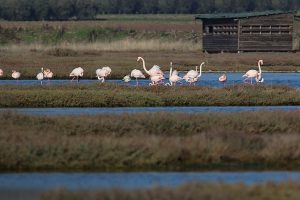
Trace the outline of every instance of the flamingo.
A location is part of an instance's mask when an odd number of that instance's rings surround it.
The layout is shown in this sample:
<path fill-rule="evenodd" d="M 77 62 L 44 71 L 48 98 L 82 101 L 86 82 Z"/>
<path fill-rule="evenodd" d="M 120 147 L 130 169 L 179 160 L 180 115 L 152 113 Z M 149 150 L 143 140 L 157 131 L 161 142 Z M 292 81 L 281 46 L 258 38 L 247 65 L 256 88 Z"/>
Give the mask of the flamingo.
<path fill-rule="evenodd" d="M 12 78 L 19 80 L 18 79 L 20 78 L 21 74 L 22 73 L 15 71 L 17 70 L 12 70 Z"/>
<path fill-rule="evenodd" d="M 131 71 L 131 75 L 130 76 L 135 78 L 136 80 L 136 86 L 140 85 L 138 83 L 138 78 L 145 78 L 145 75 L 139 70 L 135 69 Z"/>
<path fill-rule="evenodd" d="M 37 74 L 36 78 L 41 82 L 41 86 L 42 84 L 42 82 L 44 78 L 44 73 L 42 72 L 44 72 L 43 68 L 41 68 L 41 72 Z"/>
<path fill-rule="evenodd" d="M 101 68 L 96 70 L 96 76 L 100 82 L 101 80 L 103 84 L 104 81 L 105 83 L 105 79 L 109 74 L 110 76 L 111 70 L 112 72 L 111 68 L 106 66 L 107 67 L 103 67 Z"/>
<path fill-rule="evenodd" d="M 192 84 L 196 85 L 195 84 L 202 75 L 202 67 L 205 63 L 206 62 L 202 62 L 200 66 L 200 70 L 198 74 L 197 68 L 198 70 L 198 66 L 196 66 L 196 71 L 194 70 L 187 71 L 189 72 L 182 78 L 184 79 L 186 79 L 184 80 L 190 84 L 190 85 Z"/>
<path fill-rule="evenodd" d="M 244 80 L 245 83 L 246 81 L 246 80 L 250 79 L 251 81 L 251 85 L 252 83 L 252 79 L 255 78 L 256 82 L 264 82 L 264 78 L 263 80 L 262 75 L 261 65 L 263 65 L 263 60 L 259 60 L 258 63 L 258 65 L 259 71 L 255 70 L 250 70 L 245 73 L 242 77 L 247 77 Z"/>
<path fill-rule="evenodd" d="M 0 77 L 2 77 L 4 73 L 2 69 L 0 69 Z"/>
<path fill-rule="evenodd" d="M 162 75 L 154 75 L 156 76 L 152 76 L 150 77 L 151 83 L 149 83 L 149 86 L 153 86 L 157 85 L 165 79 Z"/>
<path fill-rule="evenodd" d="M 80 67 L 76 67 L 78 68 L 73 69 L 71 73 L 70 74 L 71 78 L 72 77 L 74 78 L 70 81 L 72 81 L 76 78 L 77 78 L 77 82 L 79 82 L 79 77 L 83 77 L 84 70 Z"/>
<path fill-rule="evenodd" d="M 224 86 L 227 80 L 227 77 L 225 73 L 223 74 L 219 77 L 219 82 L 223 83 Z"/>
<path fill-rule="evenodd" d="M 50 80 L 53 76 L 53 72 L 49 69 L 48 68 L 43 71 L 44 78 L 47 78 L 49 82 L 49 78 Z"/>
<path fill-rule="evenodd" d="M 164 75 L 162 71 L 161 71 L 159 66 L 158 65 L 154 65 L 150 70 L 147 70 L 145 66 L 145 62 L 143 58 L 142 57 L 138 57 L 137 61 L 138 61 L 142 60 L 143 66 L 144 71 L 150 76 L 151 83 L 148 85 L 152 86 L 150 85 L 156 85 L 160 83 L 164 78 Z"/>
<path fill-rule="evenodd" d="M 127 83 L 131 81 L 130 75 L 127 75 L 123 77 L 125 78 L 121 79 L 126 83 Z"/>
<path fill-rule="evenodd" d="M 174 86 L 176 86 L 176 82 L 180 81 L 181 80 L 183 79 L 179 76 L 178 77 L 178 73 L 177 70 L 172 71 L 172 62 L 170 62 L 170 66 L 169 81 L 171 83 L 167 83 L 166 86 L 168 85 L 171 86 L 174 84 Z"/>

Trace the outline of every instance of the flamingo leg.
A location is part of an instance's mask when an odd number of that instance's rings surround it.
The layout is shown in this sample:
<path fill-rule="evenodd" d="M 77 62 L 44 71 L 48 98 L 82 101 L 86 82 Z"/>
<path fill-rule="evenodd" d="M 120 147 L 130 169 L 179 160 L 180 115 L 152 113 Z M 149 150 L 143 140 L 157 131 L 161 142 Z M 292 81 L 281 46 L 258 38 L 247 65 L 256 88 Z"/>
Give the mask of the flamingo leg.
<path fill-rule="evenodd" d="M 248 83 L 245 81 L 249 80 L 250 77 L 246 77 L 248 78 L 245 78 L 243 82 L 246 83 Z"/>

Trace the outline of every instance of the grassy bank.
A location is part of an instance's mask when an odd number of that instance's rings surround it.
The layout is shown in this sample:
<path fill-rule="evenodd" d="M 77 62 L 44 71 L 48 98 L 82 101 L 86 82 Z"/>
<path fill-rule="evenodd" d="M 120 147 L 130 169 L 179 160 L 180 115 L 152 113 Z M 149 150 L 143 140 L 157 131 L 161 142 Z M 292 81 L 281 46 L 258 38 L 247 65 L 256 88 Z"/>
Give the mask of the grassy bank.
<path fill-rule="evenodd" d="M 300 170 L 300 112 L 294 112 L 264 112 L 221 114 L 193 114 L 151 113 L 73 117 L 38 117 L 21 115 L 10 113 L 0 113 L 0 169 L 13 171 L 42 170 L 55 170 L 64 171 L 75 170 L 128 171 L 161 170 L 171 171 L 178 170 L 242 170 L 248 169 L 285 170 L 289 169 Z"/>
<path fill-rule="evenodd" d="M 152 199 L 161 200 L 182 200 L 186 199 L 193 200 L 203 199 L 216 200 L 224 199 L 237 200 L 264 200 L 268 199 L 285 200 L 295 200 L 299 199 L 300 193 L 300 184 L 297 182 L 287 182 L 285 183 L 271 183 L 250 185 L 238 184 L 211 184 L 207 183 L 203 184 L 188 184 L 174 188 L 164 187 L 155 187 L 150 189 L 128 190 L 117 189 L 90 191 L 69 191 L 64 189 L 48 192 L 41 195 L 39 199 L 50 199 L 54 200 L 63 199 L 79 199 L 77 200 L 85 199 L 90 200 L 95 199 L 112 200 L 110 199 L 129 200 L 148 200 Z"/>
<path fill-rule="evenodd" d="M 202 30 L 200 22 L 194 21 L 191 15 L 143 15 L 110 15 L 98 17 L 104 21 L 49 21 L 27 22 L 16 22 L 0 21 L 0 68 L 4 69 L 4 79 L 10 78 L 12 69 L 18 69 L 22 74 L 22 79 L 35 78 L 41 67 L 48 67 L 52 69 L 56 78 L 67 78 L 71 70 L 76 66 L 82 66 L 85 70 L 85 78 L 95 78 L 95 70 L 101 66 L 107 65 L 114 69 L 111 78 L 122 78 L 136 68 L 142 69 L 141 64 L 136 62 L 137 56 L 143 56 L 146 60 L 147 67 L 157 64 L 165 71 L 169 70 L 169 62 L 173 62 L 175 68 L 182 71 L 193 69 L 203 61 L 207 62 L 204 71 L 246 71 L 256 67 L 257 59 L 263 59 L 265 64 L 262 70 L 271 71 L 300 71 L 300 58 L 299 53 L 250 53 L 232 54 L 228 53 L 222 54 L 202 54 L 201 34 Z M 295 23 L 295 42 L 299 43 L 300 22 Z"/>
<path fill-rule="evenodd" d="M 14 69 L 22 72 L 21 79 L 35 79 L 36 74 L 40 72 L 40 67 L 49 68 L 54 72 L 54 79 L 69 78 L 70 72 L 76 67 L 80 66 L 84 68 L 84 79 L 95 79 L 95 73 L 96 69 L 107 65 L 112 68 L 112 73 L 109 79 L 120 79 L 131 72 L 131 70 L 136 69 L 142 70 L 142 64 L 137 62 L 137 57 L 141 56 L 145 58 L 147 68 L 151 67 L 155 64 L 160 65 L 163 71 L 169 71 L 170 61 L 173 61 L 173 67 L 180 71 L 187 71 L 195 68 L 195 66 L 199 66 L 202 61 L 206 61 L 203 71 L 236 71 L 245 72 L 251 69 L 257 69 L 257 59 L 264 59 L 263 71 L 300 71 L 300 53 L 264 53 L 220 54 L 205 54 L 200 51 L 197 51 L 198 45 L 182 42 L 172 43 L 162 42 L 157 40 L 145 41 L 134 41 L 132 44 L 129 40 L 116 41 L 118 42 L 104 43 L 82 44 L 63 44 L 56 47 L 36 44 L 28 45 L 14 45 L 0 49 L 0 66 L 4 71 L 4 76 L 0 79 L 7 79 L 11 78 L 11 70 Z M 145 50 L 132 50 L 130 45 L 135 44 L 133 48 L 139 47 Z M 187 50 L 180 50 L 185 47 Z M 157 50 L 147 50 L 153 48 Z"/>
<path fill-rule="evenodd" d="M 278 105 L 300 105 L 300 91 L 292 88 L 277 86 L 265 86 L 239 85 L 222 88 L 196 87 L 185 86 L 173 87 L 173 88 L 164 86 L 156 87 L 134 87 L 105 84 L 81 85 L 74 84 L 66 85 L 20 86 L 0 86 L 0 107 L 115 107 L 170 106 L 249 106 Z"/>

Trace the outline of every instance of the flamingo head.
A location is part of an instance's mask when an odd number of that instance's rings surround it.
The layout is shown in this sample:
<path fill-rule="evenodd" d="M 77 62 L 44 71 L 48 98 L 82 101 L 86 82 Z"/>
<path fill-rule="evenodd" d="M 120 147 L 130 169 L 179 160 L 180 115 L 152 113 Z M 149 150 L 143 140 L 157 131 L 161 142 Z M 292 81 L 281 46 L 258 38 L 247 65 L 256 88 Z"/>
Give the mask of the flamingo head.
<path fill-rule="evenodd" d="M 138 57 L 137 60 L 138 61 L 142 59 L 142 57 Z"/>
<path fill-rule="evenodd" d="M 255 79 L 256 79 L 256 81 L 260 83 L 264 82 L 264 80 L 259 72 L 258 74 Z"/>
<path fill-rule="evenodd" d="M 263 60 L 259 60 L 258 63 L 261 65 L 263 65 Z"/>

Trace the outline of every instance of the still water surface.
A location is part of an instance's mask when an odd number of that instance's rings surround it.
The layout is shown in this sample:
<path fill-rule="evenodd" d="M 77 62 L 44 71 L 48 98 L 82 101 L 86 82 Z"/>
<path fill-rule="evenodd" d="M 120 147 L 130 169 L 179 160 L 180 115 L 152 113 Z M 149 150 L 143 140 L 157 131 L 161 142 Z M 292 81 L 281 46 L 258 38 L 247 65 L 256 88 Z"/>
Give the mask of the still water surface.
<path fill-rule="evenodd" d="M 269 85 L 285 85 L 299 89 L 300 89 L 300 73 L 264 73 L 263 76 L 265 81 L 264 84 Z M 202 77 L 199 80 L 196 85 L 199 86 L 224 87 L 222 86 L 224 85 L 219 83 L 218 78 L 222 73 L 203 73 Z M 33 79 L 35 80 L 0 80 L 0 85 L 40 85 L 40 81 Z M 234 85 L 243 83 L 243 79 L 242 77 L 243 73 L 227 73 L 228 80 L 226 85 Z M 44 83 L 46 85 L 51 84 L 51 85 L 74 84 L 78 84 L 75 82 L 71 83 L 70 80 L 51 80 L 49 81 L 45 80 Z M 126 85 L 134 86 L 136 84 L 135 79 L 128 83 L 125 83 L 121 80 L 107 80 L 108 83 L 112 83 Z M 98 83 L 98 80 L 94 79 L 95 80 L 80 80 L 79 84 L 87 84 Z M 139 81 L 141 86 L 148 86 L 150 80 L 144 79 Z M 181 77 L 185 74 L 181 73 L 179 74 Z M 183 81 L 182 81 L 183 85 L 188 85 Z M 166 78 L 165 83 L 169 82 Z M 165 76 L 168 78 L 168 75 Z"/>
<path fill-rule="evenodd" d="M 0 174 L 0 189 L 30 189 L 47 190 L 62 187 L 70 189 L 85 189 L 108 188 L 121 188 L 128 189 L 149 188 L 155 186 L 167 186 L 171 187 L 178 186 L 183 184 L 196 182 L 215 183 L 221 182 L 226 183 L 240 183 L 251 184 L 269 182 L 269 181 L 276 182 L 291 181 L 289 180 L 300 181 L 300 172 L 291 172 L 283 171 L 281 172 L 198 172 L 172 172 L 168 173 L 150 172 L 142 173 L 144 172 L 136 173 L 8 173 Z"/>
<path fill-rule="evenodd" d="M 152 112 L 150 113 L 157 112 L 166 112 L 187 113 L 191 113 L 214 112 L 226 112 L 230 113 L 237 112 L 265 111 L 274 111 L 278 110 L 287 111 L 300 111 L 300 106 L 223 106 L 217 107 L 219 106 L 213 106 L 209 107 L 203 106 L 205 107 L 127 107 L 105 108 L 107 107 L 99 108 L 1 108 L 0 112 L 11 111 L 9 112 L 14 112 L 22 114 L 35 115 L 60 116 L 75 115 L 85 115 L 108 114 L 116 114 L 133 113 Z"/>
<path fill-rule="evenodd" d="M 277 183 L 287 181 L 300 181 L 300 172 L 293 172 L 279 171 L 277 172 L 204 172 L 196 173 L 190 172 L 176 173 L 178 172 L 164 173 L 151 172 L 149 173 L 6 173 L 0 174 L 0 199 L 21 200 L 37 199 L 43 192 L 59 188 L 64 188 L 72 190 L 78 190 L 82 189 L 86 190 L 118 188 L 127 189 L 139 189 L 150 188 L 156 186 L 162 186 L 173 187 L 188 183 L 221 183 L 239 183 L 252 184 L 270 182 L 275 182 Z"/>

